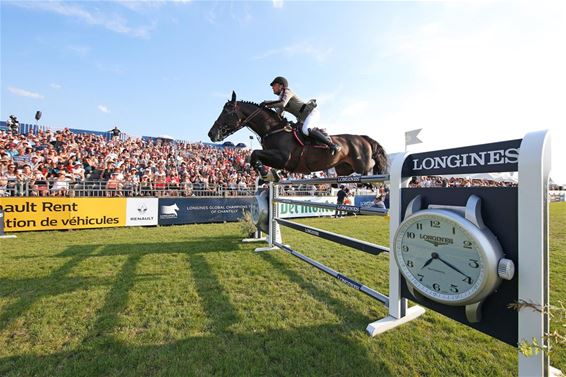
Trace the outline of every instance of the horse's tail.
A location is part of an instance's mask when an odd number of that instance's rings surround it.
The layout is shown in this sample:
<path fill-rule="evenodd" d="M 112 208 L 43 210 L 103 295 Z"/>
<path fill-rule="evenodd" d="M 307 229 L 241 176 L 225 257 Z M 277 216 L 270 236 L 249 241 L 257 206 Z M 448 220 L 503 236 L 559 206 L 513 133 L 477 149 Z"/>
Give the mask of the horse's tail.
<path fill-rule="evenodd" d="M 374 160 L 375 164 L 373 168 L 373 174 L 376 175 L 381 174 L 385 174 L 388 168 L 388 161 L 386 153 L 383 147 L 376 141 L 368 136 L 362 135 L 363 138 L 371 145 L 372 155 L 372 159 Z"/>

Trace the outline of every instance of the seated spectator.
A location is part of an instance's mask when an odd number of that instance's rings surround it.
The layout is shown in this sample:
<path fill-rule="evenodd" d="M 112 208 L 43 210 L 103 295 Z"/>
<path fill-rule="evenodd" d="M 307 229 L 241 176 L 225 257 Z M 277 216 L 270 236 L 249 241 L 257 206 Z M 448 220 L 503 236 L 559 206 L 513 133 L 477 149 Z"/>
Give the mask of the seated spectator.
<path fill-rule="evenodd" d="M 118 173 L 111 173 L 110 179 L 106 182 L 106 196 L 109 197 L 113 197 L 122 196 L 122 187 L 123 187 L 122 183 L 118 178 Z"/>
<path fill-rule="evenodd" d="M 7 189 L 8 180 L 6 176 L 3 172 L 0 172 L 0 197 L 7 196 L 9 196 L 8 187 Z"/>
<path fill-rule="evenodd" d="M 51 188 L 51 193 L 55 196 L 67 196 L 69 191 L 69 180 L 65 175 L 65 173 L 61 171 L 58 175 L 57 179 L 53 182 L 53 184 Z"/>

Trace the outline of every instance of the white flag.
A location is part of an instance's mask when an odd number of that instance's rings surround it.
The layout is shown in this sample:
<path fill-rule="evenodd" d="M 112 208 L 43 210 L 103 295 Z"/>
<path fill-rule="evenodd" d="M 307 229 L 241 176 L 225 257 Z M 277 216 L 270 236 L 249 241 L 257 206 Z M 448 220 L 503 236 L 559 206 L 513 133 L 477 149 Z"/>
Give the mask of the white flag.
<path fill-rule="evenodd" d="M 421 141 L 417 136 L 422 130 L 422 128 L 420 129 L 413 130 L 405 132 L 405 143 L 406 147 L 408 145 L 422 143 L 422 139 Z"/>

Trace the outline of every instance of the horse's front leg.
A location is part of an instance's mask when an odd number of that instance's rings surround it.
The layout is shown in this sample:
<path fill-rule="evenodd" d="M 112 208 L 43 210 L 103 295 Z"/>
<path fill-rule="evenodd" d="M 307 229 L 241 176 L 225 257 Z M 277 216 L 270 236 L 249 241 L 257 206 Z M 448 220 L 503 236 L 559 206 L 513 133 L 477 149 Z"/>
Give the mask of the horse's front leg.
<path fill-rule="evenodd" d="M 250 157 L 250 164 L 258 173 L 264 181 L 279 181 L 279 176 L 276 170 L 272 169 L 268 169 L 265 165 L 272 167 L 279 168 L 283 168 L 285 161 L 285 157 L 277 150 L 254 150 Z"/>

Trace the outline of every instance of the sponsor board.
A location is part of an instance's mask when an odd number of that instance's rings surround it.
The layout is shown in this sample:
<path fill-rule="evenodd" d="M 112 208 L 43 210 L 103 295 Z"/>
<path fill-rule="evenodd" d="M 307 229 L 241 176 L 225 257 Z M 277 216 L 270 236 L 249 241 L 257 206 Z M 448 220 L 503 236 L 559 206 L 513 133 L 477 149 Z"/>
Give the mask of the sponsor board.
<path fill-rule="evenodd" d="M 335 211 L 334 209 L 317 208 L 315 207 L 301 205 L 297 204 L 277 203 L 279 208 L 280 218 L 314 217 L 323 216 L 330 216 L 334 215 Z M 287 197 L 295 201 L 310 201 L 320 203 L 336 204 L 336 197 L 301 196 L 303 197 Z"/>
<path fill-rule="evenodd" d="M 52 197 L 46 198 L 31 198 L 0 198 L 0 208 L 4 213 L 4 220 L 5 230 L 10 232 L 21 231 L 94 228 L 115 227 L 125 226 L 126 199 L 120 198 L 56 198 Z"/>
<path fill-rule="evenodd" d="M 235 198 L 160 198 L 158 204 L 159 209 L 158 220 L 159 225 L 186 224 L 220 222 L 233 222 L 237 221 L 243 217 L 244 211 L 250 211 L 255 198 L 251 197 L 239 197 Z"/>
<path fill-rule="evenodd" d="M 418 153 L 409 155 L 405 161 L 402 170 L 402 177 L 430 175 L 439 175 L 477 173 L 500 172 L 518 171 L 518 162 L 520 150 L 521 139 L 499 142 L 430 152 Z"/>
<path fill-rule="evenodd" d="M 373 194 L 371 195 L 356 195 L 354 199 L 354 205 L 361 208 L 366 207 L 373 207 L 375 198 L 377 194 Z"/>
<path fill-rule="evenodd" d="M 158 224 L 158 198 L 128 198 L 126 206 L 126 226 L 152 226 Z"/>

